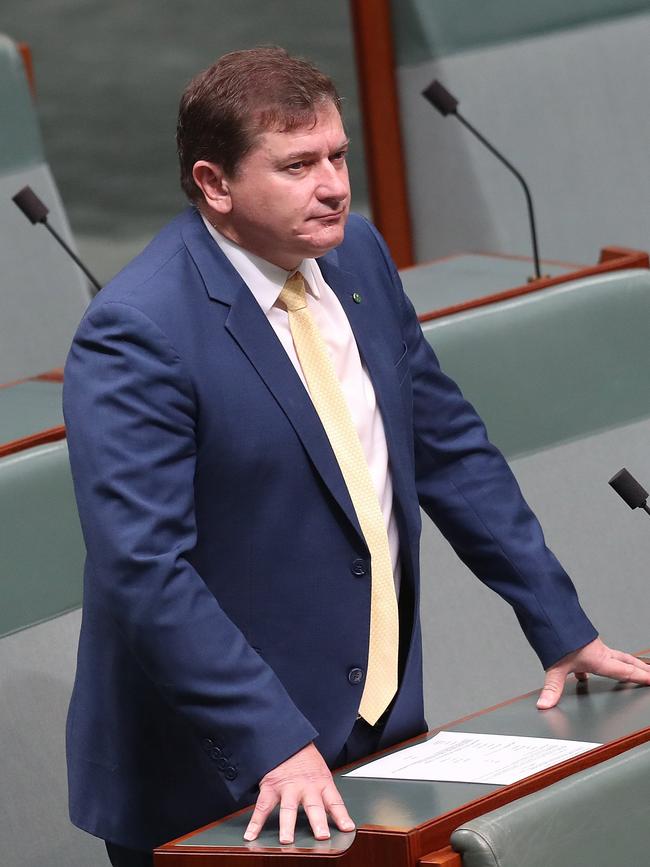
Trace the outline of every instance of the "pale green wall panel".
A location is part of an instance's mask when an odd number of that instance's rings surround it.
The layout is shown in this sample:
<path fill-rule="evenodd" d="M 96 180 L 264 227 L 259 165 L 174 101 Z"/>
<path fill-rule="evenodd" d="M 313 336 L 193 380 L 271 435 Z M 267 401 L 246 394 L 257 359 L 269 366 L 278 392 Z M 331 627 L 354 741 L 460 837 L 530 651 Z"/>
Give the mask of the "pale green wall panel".
<path fill-rule="evenodd" d="M 393 0 L 392 10 L 398 66 L 412 65 L 437 57 L 485 46 L 548 33 L 650 10 L 649 0 L 574 0 L 568 4 L 565 0 L 545 0 L 541 3 L 529 3 L 517 0 Z"/>

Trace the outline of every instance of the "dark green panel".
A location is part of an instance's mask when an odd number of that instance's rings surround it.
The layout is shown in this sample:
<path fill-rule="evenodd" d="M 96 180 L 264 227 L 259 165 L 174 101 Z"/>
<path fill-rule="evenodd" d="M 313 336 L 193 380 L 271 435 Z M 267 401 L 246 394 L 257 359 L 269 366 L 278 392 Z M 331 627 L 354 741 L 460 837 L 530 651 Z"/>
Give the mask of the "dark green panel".
<path fill-rule="evenodd" d="M 15 172 L 42 162 L 43 156 L 41 140 L 34 107 L 28 85 L 22 60 L 12 40 L 0 33 L 0 112 L 2 119 L 0 123 L 0 174 Z"/>
<path fill-rule="evenodd" d="M 12 455 L 0 460 L 0 523 L 2 558 L 0 566 L 0 585 L 2 589 L 2 604 L 0 608 L 0 636 L 57 615 L 80 605 L 82 592 L 82 580 L 85 552 L 74 497 L 66 442 L 58 442 Z"/>
<path fill-rule="evenodd" d="M 547 0 L 541 3 L 516 0 L 424 0 L 392 0 L 392 13 L 398 66 L 414 65 L 437 57 L 519 39 L 546 34 L 559 30 L 587 25 L 631 14 L 650 11 L 648 0 L 575 0 L 569 3 L 564 0 Z"/>

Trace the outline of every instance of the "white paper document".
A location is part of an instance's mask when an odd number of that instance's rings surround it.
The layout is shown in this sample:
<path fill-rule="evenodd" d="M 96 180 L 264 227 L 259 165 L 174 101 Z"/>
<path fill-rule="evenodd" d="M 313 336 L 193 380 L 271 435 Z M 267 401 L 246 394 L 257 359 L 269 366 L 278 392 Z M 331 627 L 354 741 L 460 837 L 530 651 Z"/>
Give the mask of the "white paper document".
<path fill-rule="evenodd" d="M 507 785 L 595 748 L 601 744 L 545 738 L 443 731 L 429 740 L 369 763 L 346 774 L 351 777 L 462 782 Z"/>

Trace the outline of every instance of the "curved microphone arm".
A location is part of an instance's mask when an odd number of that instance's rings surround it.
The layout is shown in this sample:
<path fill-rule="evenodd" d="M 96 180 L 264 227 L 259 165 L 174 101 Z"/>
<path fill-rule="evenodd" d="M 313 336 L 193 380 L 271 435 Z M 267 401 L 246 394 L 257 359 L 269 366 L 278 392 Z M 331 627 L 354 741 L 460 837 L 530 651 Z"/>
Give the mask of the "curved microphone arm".
<path fill-rule="evenodd" d="M 421 94 L 444 116 L 451 114 L 455 115 L 462 124 L 479 139 L 479 141 L 511 171 L 522 185 L 526 198 L 529 220 L 532 241 L 535 276 L 538 280 L 541 275 L 535 218 L 531 193 L 526 182 L 520 172 L 476 129 L 458 112 L 458 101 L 438 80 L 434 80 Z"/>

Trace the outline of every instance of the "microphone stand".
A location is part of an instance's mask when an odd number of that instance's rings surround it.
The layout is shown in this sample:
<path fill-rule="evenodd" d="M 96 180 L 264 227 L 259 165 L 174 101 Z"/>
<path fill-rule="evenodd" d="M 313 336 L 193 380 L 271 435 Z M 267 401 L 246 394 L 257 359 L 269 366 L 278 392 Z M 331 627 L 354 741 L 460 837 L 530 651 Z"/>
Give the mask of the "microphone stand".
<path fill-rule="evenodd" d="M 48 208 L 29 186 L 26 186 L 11 198 L 32 224 L 42 223 L 82 271 L 94 287 L 93 295 L 102 289 L 101 285 L 65 241 L 47 221 Z"/>
<path fill-rule="evenodd" d="M 462 124 L 498 159 L 512 172 L 522 185 L 526 198 L 530 229 L 532 241 L 535 279 L 541 279 L 541 274 L 535 218 L 531 193 L 525 180 L 519 171 L 474 127 L 464 117 L 458 110 L 458 101 L 439 81 L 434 80 L 421 94 L 439 111 L 445 116 L 449 114 L 455 115 Z"/>
<path fill-rule="evenodd" d="M 535 219 L 532 198 L 528 185 L 522 175 L 479 131 L 469 123 L 461 113 L 456 110 L 455 114 L 459 121 L 483 143 L 497 159 L 498 159 L 513 173 L 522 185 L 526 199 L 532 243 L 535 275 L 535 279 L 540 279 L 541 275 Z"/>

